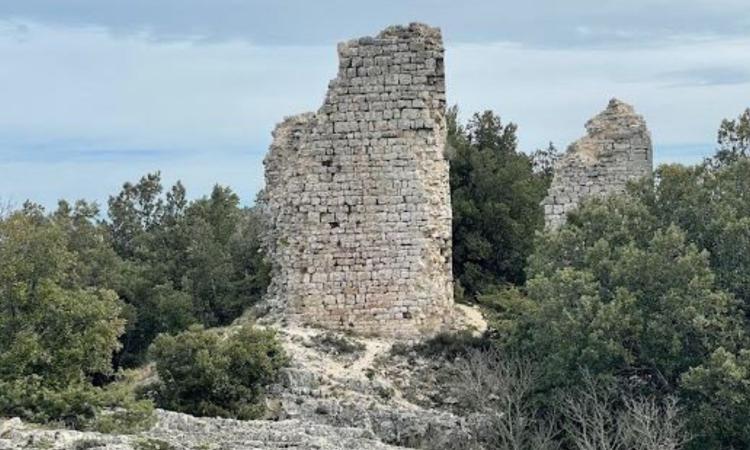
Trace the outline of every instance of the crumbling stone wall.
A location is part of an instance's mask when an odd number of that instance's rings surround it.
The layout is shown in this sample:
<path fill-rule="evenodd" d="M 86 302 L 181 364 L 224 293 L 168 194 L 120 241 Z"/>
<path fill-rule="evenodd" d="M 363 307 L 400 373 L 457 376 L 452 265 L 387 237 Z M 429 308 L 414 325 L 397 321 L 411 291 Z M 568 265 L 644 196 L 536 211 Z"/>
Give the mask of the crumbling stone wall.
<path fill-rule="evenodd" d="M 562 158 L 557 162 L 552 183 L 547 196 L 543 202 L 546 227 L 556 229 L 565 222 L 567 213 L 575 209 L 581 201 L 590 196 L 600 196 L 623 192 L 628 181 L 652 175 L 652 148 L 650 135 L 643 117 L 635 113 L 633 107 L 616 99 L 612 99 L 605 110 L 586 123 L 587 135 L 572 144 Z"/>
<path fill-rule="evenodd" d="M 262 197 L 270 224 L 269 252 L 275 270 L 268 299 L 281 305 L 291 319 L 308 324 L 363 333 L 408 336 L 438 330 L 446 319 L 452 302 L 451 241 L 451 210 L 447 164 L 443 152 L 445 141 L 445 85 L 443 63 L 444 52 L 440 30 L 413 23 L 407 27 L 389 27 L 378 35 L 339 43 L 339 69 L 318 112 L 289 117 L 276 127 L 272 144 L 266 159 L 266 189 Z"/>

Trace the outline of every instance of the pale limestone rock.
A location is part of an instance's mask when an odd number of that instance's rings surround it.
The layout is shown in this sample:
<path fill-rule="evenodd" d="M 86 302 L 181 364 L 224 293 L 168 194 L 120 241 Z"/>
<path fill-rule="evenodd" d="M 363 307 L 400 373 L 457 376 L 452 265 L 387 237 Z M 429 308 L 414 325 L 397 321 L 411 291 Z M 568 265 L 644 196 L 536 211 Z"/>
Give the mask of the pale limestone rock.
<path fill-rule="evenodd" d="M 60 429 L 47 429 L 12 419 L 0 438 L 0 450 L 134 450 L 157 449 L 182 450 L 268 450 L 272 449 L 301 450 L 315 449 L 322 450 L 340 450 L 355 449 L 382 450 L 398 448 L 383 443 L 376 439 L 372 431 L 344 426 L 334 426 L 296 420 L 266 421 L 243 421 L 214 418 L 199 418 L 179 413 L 157 410 L 157 425 L 147 432 L 125 435 L 107 434 Z"/>
<path fill-rule="evenodd" d="M 480 417 L 458 415 L 444 392 L 447 387 L 438 381 L 451 372 L 450 361 L 436 361 L 417 355 L 392 353 L 393 340 L 377 337 L 358 337 L 306 327 L 288 326 L 278 330 L 279 336 L 291 360 L 289 366 L 284 368 L 277 383 L 269 387 L 267 394 L 268 420 L 240 420 L 194 417 L 186 414 L 156 410 L 156 423 L 151 429 L 133 434 L 108 434 L 52 428 L 26 423 L 18 419 L 0 420 L 0 450 L 40 449 L 71 450 L 140 450 L 151 449 L 196 450 L 295 449 L 344 450 L 353 449 L 371 450 L 405 448 L 445 448 L 444 442 L 467 442 Z M 346 342 L 349 349 L 338 351 L 336 345 L 322 344 L 327 336 L 333 342 Z"/>

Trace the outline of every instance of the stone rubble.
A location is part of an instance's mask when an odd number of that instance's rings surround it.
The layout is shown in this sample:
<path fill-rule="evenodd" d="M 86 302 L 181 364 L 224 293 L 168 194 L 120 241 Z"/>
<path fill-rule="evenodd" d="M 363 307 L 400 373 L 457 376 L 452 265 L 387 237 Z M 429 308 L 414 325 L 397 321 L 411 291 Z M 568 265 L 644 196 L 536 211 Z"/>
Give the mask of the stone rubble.
<path fill-rule="evenodd" d="M 651 138 L 644 119 L 634 111 L 633 107 L 616 99 L 612 99 L 605 110 L 586 123 L 587 135 L 570 145 L 566 153 L 556 164 L 553 181 L 546 198 L 543 202 L 546 228 L 557 229 L 565 222 L 567 213 L 577 208 L 584 199 L 595 196 L 602 196 L 624 192 L 627 183 L 652 174 L 653 160 Z"/>
<path fill-rule="evenodd" d="M 409 338 L 438 331 L 450 319 L 453 300 L 451 258 L 451 209 L 447 162 L 444 156 L 446 134 L 445 109 L 444 49 L 439 29 L 420 24 L 389 27 L 375 37 L 366 37 L 338 44 L 339 68 L 319 111 L 287 118 L 275 128 L 273 142 L 265 161 L 266 188 L 260 198 L 270 225 L 267 247 L 275 271 L 267 299 L 295 322 L 366 334 Z"/>

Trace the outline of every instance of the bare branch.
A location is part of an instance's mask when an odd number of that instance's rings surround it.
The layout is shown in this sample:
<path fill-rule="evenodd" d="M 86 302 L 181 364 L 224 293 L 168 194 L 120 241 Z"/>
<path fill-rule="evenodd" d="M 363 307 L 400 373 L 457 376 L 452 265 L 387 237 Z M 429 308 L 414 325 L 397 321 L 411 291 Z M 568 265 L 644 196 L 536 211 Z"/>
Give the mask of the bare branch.
<path fill-rule="evenodd" d="M 503 357 L 495 350 L 475 350 L 457 363 L 455 379 L 452 388 L 452 393 L 458 400 L 460 405 L 469 410 L 482 413 L 486 420 L 477 423 L 479 439 L 493 448 L 504 450 L 524 450 L 529 449 L 550 450 L 559 448 L 559 443 L 556 438 L 558 431 L 554 422 L 541 418 L 539 412 L 532 407 L 528 398 L 537 380 L 537 376 L 531 363 L 525 360 Z"/>

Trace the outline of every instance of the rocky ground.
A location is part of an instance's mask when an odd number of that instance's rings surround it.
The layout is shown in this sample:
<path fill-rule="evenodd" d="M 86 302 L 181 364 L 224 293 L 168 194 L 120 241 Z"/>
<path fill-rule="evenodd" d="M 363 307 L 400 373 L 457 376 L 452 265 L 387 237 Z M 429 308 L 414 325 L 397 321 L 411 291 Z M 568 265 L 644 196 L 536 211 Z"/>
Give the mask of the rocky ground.
<path fill-rule="evenodd" d="M 127 450 L 200 450 L 283 449 L 382 449 L 398 448 L 381 443 L 368 430 L 309 423 L 294 419 L 279 421 L 244 421 L 210 418 L 198 418 L 183 414 L 157 410 L 158 424 L 147 432 L 134 435 L 117 435 L 48 429 L 24 423 L 17 419 L 11 419 L 0 423 L 0 449 L 59 449 L 82 450 L 86 449 Z"/>
<path fill-rule="evenodd" d="M 283 326 L 277 328 L 291 358 L 290 366 L 284 370 L 278 384 L 270 388 L 268 398 L 268 416 L 266 420 L 242 421 L 213 418 L 200 418 L 157 409 L 157 423 L 151 430 L 133 435 L 114 435 L 58 429 L 49 429 L 23 422 L 16 418 L 0 419 L 0 449 L 39 449 L 176 450 L 303 449 L 339 449 L 450 448 L 453 443 L 465 440 L 471 432 L 470 419 L 454 413 L 449 393 L 444 392 L 440 379 L 447 363 L 421 356 L 407 345 L 380 338 L 364 338 L 307 328 Z M 481 331 L 485 325 L 478 311 L 463 307 L 464 325 Z"/>

